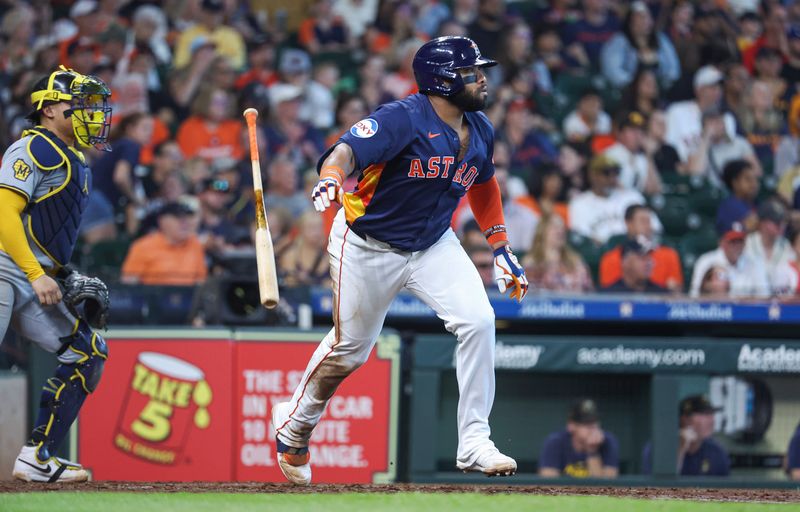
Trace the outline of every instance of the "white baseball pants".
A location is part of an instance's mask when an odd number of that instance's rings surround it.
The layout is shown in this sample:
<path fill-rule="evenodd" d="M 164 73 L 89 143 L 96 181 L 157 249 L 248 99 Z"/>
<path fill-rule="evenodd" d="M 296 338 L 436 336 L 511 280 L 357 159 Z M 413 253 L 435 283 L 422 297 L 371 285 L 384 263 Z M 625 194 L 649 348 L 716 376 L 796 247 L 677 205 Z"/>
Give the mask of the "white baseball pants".
<path fill-rule="evenodd" d="M 401 252 L 373 239 L 363 240 L 346 225 L 342 208 L 334 221 L 328 245 L 334 294 L 334 327 L 324 338 L 309 361 L 306 371 L 291 400 L 289 421 L 275 427 L 283 443 L 296 447 L 307 446 L 313 430 L 341 381 L 366 361 L 380 332 L 388 309 L 396 294 L 405 288 L 429 305 L 444 322 L 446 329 L 457 336 L 456 371 L 460 395 L 457 414 L 459 440 L 457 457 L 458 467 L 470 466 L 485 449 L 492 447 L 488 421 L 495 394 L 494 360 L 495 342 L 494 314 L 478 273 L 453 232 L 449 230 L 431 248 L 416 252 Z"/>

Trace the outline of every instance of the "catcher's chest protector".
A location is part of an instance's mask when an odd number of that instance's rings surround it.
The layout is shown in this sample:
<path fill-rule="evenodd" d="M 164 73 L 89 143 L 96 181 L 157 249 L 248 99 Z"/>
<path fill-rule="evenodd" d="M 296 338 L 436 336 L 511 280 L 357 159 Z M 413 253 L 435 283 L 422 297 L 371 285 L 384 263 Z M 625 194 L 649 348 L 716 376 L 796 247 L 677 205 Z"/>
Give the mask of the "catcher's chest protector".
<path fill-rule="evenodd" d="M 82 214 L 87 205 L 90 188 L 90 171 L 77 153 L 49 131 L 40 126 L 27 132 L 33 135 L 28 147 L 30 154 L 37 166 L 44 171 L 54 171 L 61 168 L 66 169 L 66 177 L 63 183 L 32 203 L 29 209 L 29 224 L 28 229 L 37 245 L 57 264 L 63 266 L 69 262 L 77 240 Z"/>

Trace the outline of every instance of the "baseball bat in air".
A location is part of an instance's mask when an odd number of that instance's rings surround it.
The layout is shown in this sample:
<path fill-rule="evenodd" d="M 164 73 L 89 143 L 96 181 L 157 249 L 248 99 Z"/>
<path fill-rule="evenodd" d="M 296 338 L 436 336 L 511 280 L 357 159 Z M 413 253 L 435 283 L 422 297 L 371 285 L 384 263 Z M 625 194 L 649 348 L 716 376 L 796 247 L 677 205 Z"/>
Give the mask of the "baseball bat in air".
<path fill-rule="evenodd" d="M 266 216 L 264 203 L 260 163 L 257 140 L 256 120 L 259 112 L 253 108 L 248 108 L 243 112 L 247 125 L 252 169 L 256 215 L 255 249 L 256 253 L 259 290 L 261 304 L 267 308 L 271 309 L 276 307 L 279 301 L 279 294 L 273 245 Z"/>

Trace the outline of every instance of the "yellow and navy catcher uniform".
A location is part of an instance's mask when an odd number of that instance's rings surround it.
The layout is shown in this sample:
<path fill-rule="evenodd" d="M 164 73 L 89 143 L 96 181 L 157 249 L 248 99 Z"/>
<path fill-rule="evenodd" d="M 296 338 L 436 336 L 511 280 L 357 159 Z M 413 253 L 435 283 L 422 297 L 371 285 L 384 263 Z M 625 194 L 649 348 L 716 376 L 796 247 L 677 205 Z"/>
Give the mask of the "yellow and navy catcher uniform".
<path fill-rule="evenodd" d="M 15 463 L 14 476 L 27 480 L 50 481 L 86 480 L 86 473 L 76 464 L 53 457 L 77 415 L 86 397 L 98 384 L 107 355 L 106 344 L 77 310 L 69 308 L 66 299 L 50 306 L 41 304 L 31 284 L 44 275 L 56 277 L 70 260 L 77 240 L 82 214 L 87 205 L 91 184 L 91 173 L 81 152 L 40 124 L 22 133 L 22 137 L 6 150 L 0 168 L 0 341 L 4 337 L 9 326 L 17 333 L 57 356 L 60 363 L 55 374 L 44 384 L 38 416 L 30 440 Z M 101 80 L 62 67 L 36 83 L 31 96 L 33 109 L 28 118 L 38 123 L 42 109 L 49 105 L 65 102 L 69 105 L 63 116 L 71 119 L 75 146 L 105 148 L 110 124 L 109 90 Z"/>

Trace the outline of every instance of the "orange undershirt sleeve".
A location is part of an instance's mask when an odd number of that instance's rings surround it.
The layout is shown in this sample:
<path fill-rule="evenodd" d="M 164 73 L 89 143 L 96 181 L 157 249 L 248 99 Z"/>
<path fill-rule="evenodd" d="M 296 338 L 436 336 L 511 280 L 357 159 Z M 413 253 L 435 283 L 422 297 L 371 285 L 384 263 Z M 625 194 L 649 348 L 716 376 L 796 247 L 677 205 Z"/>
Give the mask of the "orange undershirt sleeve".
<path fill-rule="evenodd" d="M 493 177 L 486 182 L 472 185 L 467 193 L 467 197 L 474 216 L 477 222 L 491 246 L 500 241 L 508 241 L 502 205 L 502 200 L 499 186 L 495 177 Z"/>

